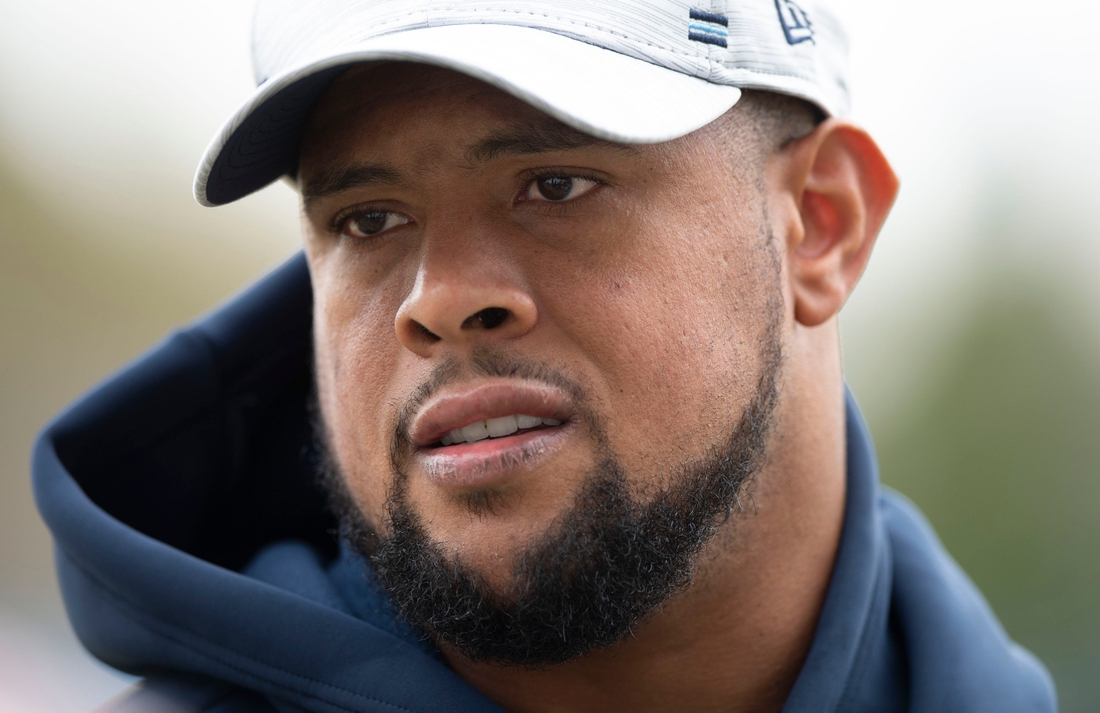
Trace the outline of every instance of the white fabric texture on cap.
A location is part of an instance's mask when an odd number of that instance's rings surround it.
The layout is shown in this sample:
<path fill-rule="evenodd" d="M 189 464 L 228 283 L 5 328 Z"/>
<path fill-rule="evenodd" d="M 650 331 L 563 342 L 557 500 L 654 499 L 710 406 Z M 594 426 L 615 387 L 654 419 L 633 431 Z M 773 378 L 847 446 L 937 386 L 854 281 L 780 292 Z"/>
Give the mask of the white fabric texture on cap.
<path fill-rule="evenodd" d="M 367 38 L 419 28 L 460 24 L 518 25 L 555 33 L 711 82 L 790 93 L 816 103 L 831 116 L 848 113 L 848 90 L 846 85 L 847 39 L 833 16 L 810 0 L 717 0 L 690 3 L 682 0 L 365 0 L 260 0 L 254 22 L 253 59 L 257 84 L 309 59 L 355 45 Z M 726 48 L 689 40 L 692 9 L 722 16 L 728 20 Z M 792 44 L 783 29 L 783 19 L 790 16 L 788 8 L 801 8 L 812 24 L 812 38 Z"/>
<path fill-rule="evenodd" d="M 301 125 L 314 101 L 342 68 L 359 61 L 396 60 L 427 62 L 464 72 L 503 89 L 581 131 L 623 143 L 650 143 L 676 138 L 707 124 L 737 102 L 740 88 L 766 89 L 807 99 L 832 116 L 847 113 L 849 100 L 845 77 L 847 43 L 837 22 L 809 0 L 707 0 L 695 4 L 676 0 L 448 0 L 259 0 L 253 25 L 253 58 L 258 90 L 213 139 L 195 178 L 195 194 L 200 203 L 213 206 L 234 200 L 294 170 Z"/>

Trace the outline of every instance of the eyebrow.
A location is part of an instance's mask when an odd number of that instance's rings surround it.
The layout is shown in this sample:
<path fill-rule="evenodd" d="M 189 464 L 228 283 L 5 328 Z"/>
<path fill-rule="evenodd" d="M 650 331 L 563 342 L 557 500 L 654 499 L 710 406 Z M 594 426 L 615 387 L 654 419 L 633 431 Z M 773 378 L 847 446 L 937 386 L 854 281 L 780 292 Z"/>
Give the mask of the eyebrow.
<path fill-rule="evenodd" d="M 354 188 L 375 185 L 395 185 L 402 182 L 402 177 L 396 169 L 383 164 L 357 163 L 323 171 L 318 175 L 310 179 L 302 188 L 303 205 L 307 210 L 312 203 L 320 198 Z"/>
<path fill-rule="evenodd" d="M 619 151 L 632 152 L 636 149 L 631 145 L 617 143 L 596 137 L 571 128 L 553 119 L 493 133 L 464 150 L 464 158 L 474 166 L 502 158 L 572 150 L 594 146 Z M 395 167 L 378 163 L 355 163 L 323 171 L 308 181 L 302 188 L 303 203 L 307 211 L 312 203 L 321 198 L 355 188 L 377 185 L 397 185 L 404 182 L 402 175 Z"/>

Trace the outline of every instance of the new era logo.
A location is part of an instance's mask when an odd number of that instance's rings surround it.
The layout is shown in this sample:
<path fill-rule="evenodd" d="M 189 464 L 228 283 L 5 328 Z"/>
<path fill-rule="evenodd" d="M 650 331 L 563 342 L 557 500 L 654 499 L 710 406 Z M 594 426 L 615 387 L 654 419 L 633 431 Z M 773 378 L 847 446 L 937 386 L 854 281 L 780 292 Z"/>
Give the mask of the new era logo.
<path fill-rule="evenodd" d="M 774 0 L 784 32 L 789 44 L 793 45 L 808 41 L 814 42 L 814 32 L 809 18 L 803 9 L 792 0 Z"/>

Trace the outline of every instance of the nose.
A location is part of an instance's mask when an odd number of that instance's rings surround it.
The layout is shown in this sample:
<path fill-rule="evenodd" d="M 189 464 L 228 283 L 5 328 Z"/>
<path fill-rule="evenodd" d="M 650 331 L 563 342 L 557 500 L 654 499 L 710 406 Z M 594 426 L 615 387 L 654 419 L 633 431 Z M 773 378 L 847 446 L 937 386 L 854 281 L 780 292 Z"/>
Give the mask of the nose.
<path fill-rule="evenodd" d="M 414 287 L 399 309 L 395 321 L 396 336 L 406 348 L 419 356 L 427 358 L 446 348 L 468 348 L 477 342 L 508 341 L 521 337 L 531 331 L 538 319 L 536 304 L 528 290 L 510 274 L 502 260 L 484 256 L 465 255 L 465 259 L 436 255 L 422 261 Z"/>

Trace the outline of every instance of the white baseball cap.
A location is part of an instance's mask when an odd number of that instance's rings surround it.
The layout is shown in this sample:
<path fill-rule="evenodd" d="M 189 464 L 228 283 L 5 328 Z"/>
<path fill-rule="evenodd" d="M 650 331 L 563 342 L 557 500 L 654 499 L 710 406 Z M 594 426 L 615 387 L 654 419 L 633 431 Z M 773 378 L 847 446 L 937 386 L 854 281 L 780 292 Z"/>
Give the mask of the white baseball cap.
<path fill-rule="evenodd" d="M 839 22 L 812 0 L 446 0 L 258 0 L 253 29 L 253 59 L 258 89 L 218 132 L 204 154 L 194 181 L 195 198 L 205 206 L 229 203 L 296 171 L 302 126 L 326 86 L 352 64 L 376 61 L 407 61 L 437 65 L 470 75 L 513 95 L 578 130 L 611 141 L 632 144 L 664 142 L 687 134 L 719 117 L 739 100 L 743 88 L 773 91 L 806 99 L 831 116 L 846 114 L 850 102 L 846 80 L 847 42 Z"/>

